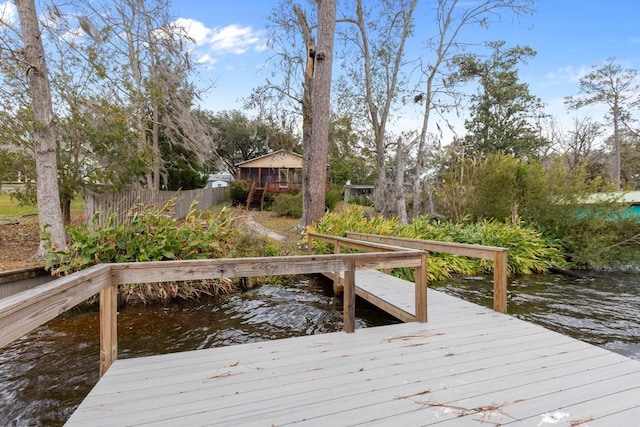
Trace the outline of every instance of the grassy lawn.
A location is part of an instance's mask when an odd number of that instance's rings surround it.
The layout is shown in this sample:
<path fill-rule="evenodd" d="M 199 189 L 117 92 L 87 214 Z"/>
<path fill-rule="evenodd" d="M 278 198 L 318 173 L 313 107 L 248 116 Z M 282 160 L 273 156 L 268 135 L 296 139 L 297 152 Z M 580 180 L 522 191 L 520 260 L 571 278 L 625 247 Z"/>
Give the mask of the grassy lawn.
<path fill-rule="evenodd" d="M 20 206 L 16 200 L 12 200 L 10 195 L 2 193 L 0 196 L 0 217 L 13 218 L 18 218 L 23 216 L 36 215 L 38 214 L 37 206 L 34 205 Z M 72 214 L 84 212 L 84 201 L 82 197 L 76 197 L 72 202 L 71 206 Z"/>

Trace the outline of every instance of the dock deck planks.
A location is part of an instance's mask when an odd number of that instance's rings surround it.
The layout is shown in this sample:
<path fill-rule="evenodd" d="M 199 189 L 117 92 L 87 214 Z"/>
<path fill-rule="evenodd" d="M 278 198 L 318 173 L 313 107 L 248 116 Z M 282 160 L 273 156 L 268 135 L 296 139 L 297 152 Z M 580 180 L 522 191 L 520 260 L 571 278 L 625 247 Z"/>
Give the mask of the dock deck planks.
<path fill-rule="evenodd" d="M 408 323 L 356 330 L 353 335 L 340 332 L 116 361 L 68 421 L 67 426 L 104 425 L 163 425 L 278 426 L 294 424 L 343 426 L 360 424 L 387 426 L 427 425 L 458 426 L 481 425 L 566 426 L 635 426 L 640 418 L 640 362 L 430 289 L 428 324 Z M 375 295 L 376 282 L 388 294 L 378 293 L 390 304 L 413 313 L 413 284 L 405 283 L 412 291 L 395 292 L 382 277 L 373 272 L 358 272 L 356 280 L 362 291 Z M 408 293 L 408 303 L 400 296 Z"/>

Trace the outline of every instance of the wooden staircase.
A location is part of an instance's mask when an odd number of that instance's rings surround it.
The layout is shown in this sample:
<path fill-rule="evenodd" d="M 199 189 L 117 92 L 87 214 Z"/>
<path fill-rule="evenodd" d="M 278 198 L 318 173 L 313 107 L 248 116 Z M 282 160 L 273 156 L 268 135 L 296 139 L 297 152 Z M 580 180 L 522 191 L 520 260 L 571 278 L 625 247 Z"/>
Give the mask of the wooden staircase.
<path fill-rule="evenodd" d="M 264 202 L 264 196 L 265 190 L 262 188 L 256 188 L 254 184 L 247 198 L 247 204 L 246 206 L 247 210 L 262 210 Z"/>

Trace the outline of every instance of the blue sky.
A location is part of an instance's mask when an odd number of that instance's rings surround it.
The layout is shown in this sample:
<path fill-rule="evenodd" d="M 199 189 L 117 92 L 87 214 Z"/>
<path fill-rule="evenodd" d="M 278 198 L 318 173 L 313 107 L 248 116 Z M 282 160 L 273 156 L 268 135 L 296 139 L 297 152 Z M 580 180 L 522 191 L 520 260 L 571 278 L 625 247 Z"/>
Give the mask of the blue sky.
<path fill-rule="evenodd" d="M 521 79 L 529 84 L 532 93 L 542 98 L 551 114 L 567 117 L 563 104 L 563 97 L 578 94 L 578 79 L 593 67 L 613 56 L 625 68 L 640 69 L 640 3 L 636 0 L 539 0 L 533 16 L 526 16 L 516 20 L 506 16 L 503 21 L 487 30 L 474 30 L 467 36 L 480 40 L 506 40 L 507 46 L 528 45 L 537 51 L 537 56 L 519 70 Z M 199 41 L 199 51 L 203 54 L 207 70 L 204 74 L 215 81 L 215 87 L 208 92 L 205 98 L 204 107 L 213 111 L 242 108 L 238 99 L 249 94 L 252 88 L 263 82 L 265 75 L 260 69 L 270 54 L 265 48 L 265 18 L 277 2 L 261 0 L 215 1 L 182 0 L 174 3 L 174 11 L 191 25 Z M 594 117 L 599 110 L 593 110 Z"/>

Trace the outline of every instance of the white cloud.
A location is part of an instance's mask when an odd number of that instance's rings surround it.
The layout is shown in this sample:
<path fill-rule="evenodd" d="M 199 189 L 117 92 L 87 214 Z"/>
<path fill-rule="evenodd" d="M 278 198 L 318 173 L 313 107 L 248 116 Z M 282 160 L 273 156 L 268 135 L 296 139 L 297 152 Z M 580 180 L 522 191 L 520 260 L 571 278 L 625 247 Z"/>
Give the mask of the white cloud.
<path fill-rule="evenodd" d="M 576 83 L 590 71 L 589 67 L 583 66 L 577 69 L 572 66 L 564 66 L 566 67 L 561 67 L 547 73 L 545 76 L 546 81 L 540 86 L 551 86 L 562 85 L 568 83 Z"/>
<path fill-rule="evenodd" d="M 6 2 L 0 3 L 0 20 L 5 23 L 10 25 L 16 24 L 18 20 L 17 17 L 17 10 L 13 2 L 9 1 L 4 1 Z"/>
<path fill-rule="evenodd" d="M 196 51 L 194 52 L 198 58 L 199 63 L 211 65 L 218 61 L 215 56 L 222 56 L 226 54 L 240 55 L 252 50 L 259 52 L 265 51 L 267 45 L 263 30 L 256 31 L 250 26 L 242 26 L 237 24 L 233 24 L 220 28 L 209 28 L 201 22 L 196 20 L 185 18 L 180 18 L 176 20 L 175 24 L 184 28 L 189 36 L 194 40 Z"/>

